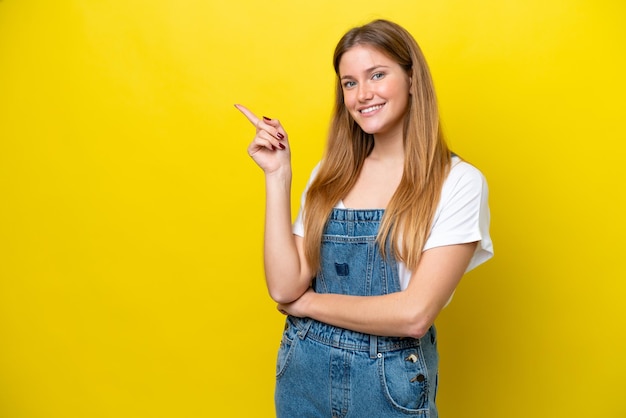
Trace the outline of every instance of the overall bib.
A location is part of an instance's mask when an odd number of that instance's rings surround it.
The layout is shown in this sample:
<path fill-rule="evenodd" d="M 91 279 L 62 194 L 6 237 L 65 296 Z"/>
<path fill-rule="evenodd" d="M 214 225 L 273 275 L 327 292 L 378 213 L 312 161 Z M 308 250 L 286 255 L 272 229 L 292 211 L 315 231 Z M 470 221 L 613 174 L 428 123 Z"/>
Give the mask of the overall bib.
<path fill-rule="evenodd" d="M 374 336 L 332 326 L 312 319 L 288 316 L 277 359 L 275 399 L 277 418 L 325 417 L 368 418 L 415 416 L 438 418 L 435 402 L 438 376 L 438 356 L 436 344 L 436 332 L 433 325 L 422 339 Z M 382 259 L 376 237 L 384 210 L 333 209 L 323 234 L 321 249 L 321 267 L 314 281 L 315 292 L 365 296 L 386 294 L 400 291 L 396 259 Z"/>

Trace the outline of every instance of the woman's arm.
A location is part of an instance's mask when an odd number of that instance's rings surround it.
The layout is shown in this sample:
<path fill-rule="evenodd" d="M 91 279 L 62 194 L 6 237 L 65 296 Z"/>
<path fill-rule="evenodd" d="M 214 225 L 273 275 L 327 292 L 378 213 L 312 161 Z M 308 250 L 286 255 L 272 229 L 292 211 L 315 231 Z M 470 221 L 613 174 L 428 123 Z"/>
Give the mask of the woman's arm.
<path fill-rule="evenodd" d="M 380 296 L 354 296 L 335 294 L 318 294 L 310 290 L 293 303 L 279 304 L 278 308 L 281 312 L 300 317 L 309 317 L 336 326 L 360 332 L 385 336 L 409 337 L 420 338 L 426 333 L 451 296 L 464 273 L 474 253 L 477 242 L 437 247 L 427 250 L 423 253 L 417 269 L 414 271 L 408 286 L 404 291 Z"/>
<path fill-rule="evenodd" d="M 291 174 L 290 151 L 287 134 L 278 120 L 266 118 L 260 119 L 244 106 L 236 105 L 237 109 L 241 111 L 256 128 L 256 135 L 248 149 L 249 154 L 265 173 L 266 201 L 264 251 L 264 259 L 266 282 L 269 293 L 273 300 L 279 303 L 289 303 L 299 298 L 309 287 L 312 275 L 303 257 L 302 244 L 296 244 L 296 239 L 292 233 L 291 216 Z"/>

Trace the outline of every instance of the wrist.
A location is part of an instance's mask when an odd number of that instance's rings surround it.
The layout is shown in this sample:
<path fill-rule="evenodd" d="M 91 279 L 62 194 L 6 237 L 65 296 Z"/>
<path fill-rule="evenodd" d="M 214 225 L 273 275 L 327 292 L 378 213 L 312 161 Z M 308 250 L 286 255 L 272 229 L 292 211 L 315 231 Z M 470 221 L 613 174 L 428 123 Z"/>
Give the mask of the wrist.
<path fill-rule="evenodd" d="M 314 306 L 314 302 L 316 295 L 316 293 L 312 291 L 306 291 L 301 297 L 301 309 L 304 317 L 315 318 L 315 314 L 313 311 Z"/>
<path fill-rule="evenodd" d="M 265 177 L 267 182 L 274 182 L 272 181 L 285 182 L 290 183 L 292 175 L 291 166 L 285 167 L 280 167 L 270 172 L 265 172 Z"/>

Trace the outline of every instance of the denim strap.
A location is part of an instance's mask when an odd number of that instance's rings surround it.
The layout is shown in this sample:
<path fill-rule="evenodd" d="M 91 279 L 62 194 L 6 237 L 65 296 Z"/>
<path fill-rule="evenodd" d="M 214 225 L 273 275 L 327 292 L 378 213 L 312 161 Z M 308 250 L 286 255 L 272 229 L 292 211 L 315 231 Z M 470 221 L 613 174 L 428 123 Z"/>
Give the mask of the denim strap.
<path fill-rule="evenodd" d="M 298 330 L 297 334 L 300 339 L 304 341 L 313 321 L 309 318 L 299 318 L 298 325 Z"/>
<path fill-rule="evenodd" d="M 370 358 L 377 358 L 378 352 L 378 337 L 375 335 L 371 335 L 370 333 L 369 344 L 369 350 Z"/>

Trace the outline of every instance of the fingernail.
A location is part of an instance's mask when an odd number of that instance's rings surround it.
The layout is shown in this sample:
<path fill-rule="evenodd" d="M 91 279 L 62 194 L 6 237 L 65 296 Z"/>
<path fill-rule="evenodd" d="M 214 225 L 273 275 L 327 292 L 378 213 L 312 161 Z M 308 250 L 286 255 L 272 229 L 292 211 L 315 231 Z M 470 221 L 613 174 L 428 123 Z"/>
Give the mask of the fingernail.
<path fill-rule="evenodd" d="M 284 150 L 286 148 L 284 144 L 283 143 L 279 143 L 279 147 Z"/>
<path fill-rule="evenodd" d="M 284 140 L 284 135 L 282 133 L 278 132 L 277 135 L 278 138 L 282 140 L 283 138 Z"/>
<path fill-rule="evenodd" d="M 264 116 L 263 115 L 263 119 L 267 121 L 271 121 L 272 119 L 268 117 Z"/>

